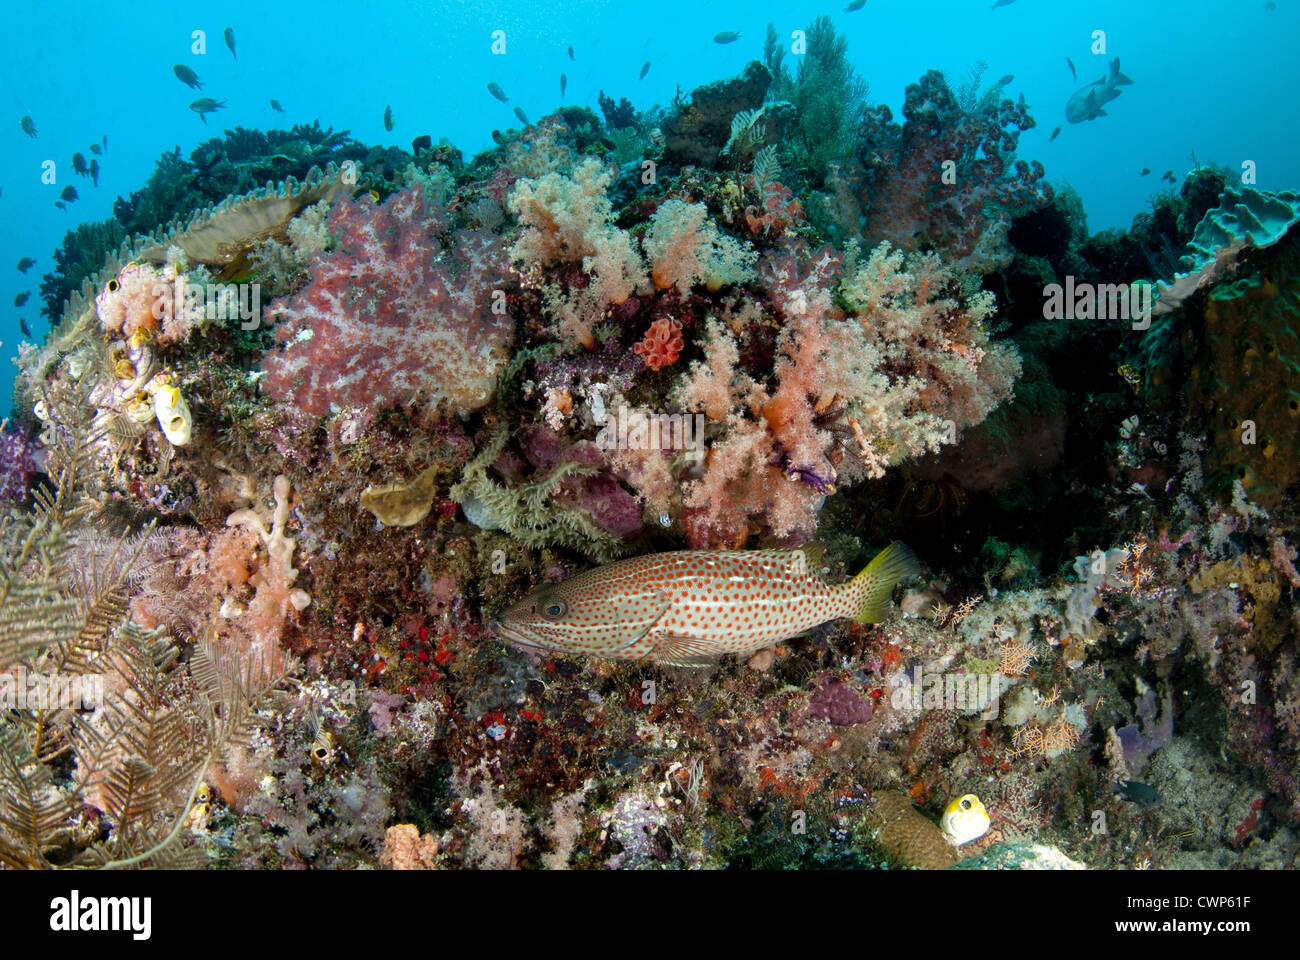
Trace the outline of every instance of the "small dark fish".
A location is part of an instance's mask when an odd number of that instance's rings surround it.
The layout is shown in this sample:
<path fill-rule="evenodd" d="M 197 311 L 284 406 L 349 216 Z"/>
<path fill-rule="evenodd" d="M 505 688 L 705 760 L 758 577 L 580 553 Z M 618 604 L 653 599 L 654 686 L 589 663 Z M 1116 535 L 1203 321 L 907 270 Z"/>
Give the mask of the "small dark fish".
<path fill-rule="evenodd" d="M 218 101 L 211 98 L 201 98 L 190 104 L 190 109 L 198 113 L 202 121 L 206 124 L 206 113 L 225 108 L 226 101 Z"/>
<path fill-rule="evenodd" d="M 30 291 L 26 291 L 17 295 L 14 300 L 14 307 L 20 307 L 25 305 L 30 297 Z"/>
<path fill-rule="evenodd" d="M 74 187 L 70 186 L 66 186 L 60 194 L 61 200 L 69 202 L 74 202 L 80 197 Z"/>
<path fill-rule="evenodd" d="M 650 69 L 651 65 L 651 61 L 646 61 L 641 69 L 638 79 L 642 79 L 646 76 Z"/>
<path fill-rule="evenodd" d="M 90 152 L 95 155 L 98 156 L 102 155 L 102 150 L 101 146 L 97 143 L 92 143 L 89 147 Z"/>
<path fill-rule="evenodd" d="M 853 0 L 853 2 L 845 8 L 845 12 L 855 12 L 864 8 L 867 0 Z"/>
<path fill-rule="evenodd" d="M 232 57 L 237 61 L 235 38 L 233 28 L 227 27 L 224 32 L 224 37 L 226 44 L 232 53 Z"/>
<path fill-rule="evenodd" d="M 60 209 L 66 211 L 67 207 L 62 201 L 55 201 L 54 205 Z"/>
<path fill-rule="evenodd" d="M 1076 68 L 1071 58 L 1067 56 L 1066 60 L 1072 76 L 1072 79 L 1077 83 L 1077 73 Z"/>
<path fill-rule="evenodd" d="M 997 9 L 997 8 L 1009 5 L 1016 0 L 997 0 L 989 9 Z"/>
<path fill-rule="evenodd" d="M 106 151 L 107 149 L 107 134 L 104 134 L 101 141 L 103 149 Z"/>
<path fill-rule="evenodd" d="M 1150 168 L 1143 168 L 1140 174 L 1140 176 L 1144 177 L 1150 174 L 1151 172 Z"/>
<path fill-rule="evenodd" d="M 514 112 L 517 118 L 526 126 L 531 124 L 522 108 L 516 105 Z"/>
<path fill-rule="evenodd" d="M 94 185 L 97 189 L 100 170 L 100 166 L 97 158 L 92 158 L 90 164 L 90 174 Z"/>
<path fill-rule="evenodd" d="M 1172 170 L 1169 170 L 1164 173 L 1161 178 L 1162 181 L 1166 181 L 1172 184 L 1176 183 L 1176 177 L 1173 175 Z"/>
<path fill-rule="evenodd" d="M 85 176 L 89 176 L 89 170 L 84 155 L 79 152 L 73 154 L 72 162 L 74 171 L 77 175 Z"/>
<path fill-rule="evenodd" d="M 487 86 L 489 93 L 501 102 L 508 102 L 509 98 L 499 84 L 491 81 Z"/>
<path fill-rule="evenodd" d="M 286 112 L 277 99 L 270 99 L 269 102 L 272 109 L 277 112 L 282 114 Z"/>
<path fill-rule="evenodd" d="M 24 318 L 20 318 L 20 329 L 24 336 L 30 337 L 34 336 L 27 322 Z"/>
<path fill-rule="evenodd" d="M 573 61 L 575 60 L 574 49 L 571 45 L 568 48 L 568 55 L 570 60 Z"/>
<path fill-rule="evenodd" d="M 392 131 L 394 127 L 394 123 L 391 105 L 387 105 L 385 111 L 383 120 L 384 126 L 386 131 Z"/>
<path fill-rule="evenodd" d="M 196 73 L 189 67 L 181 64 L 176 64 L 173 68 L 175 75 L 184 83 L 191 88 L 201 90 L 204 86 L 203 82 L 199 80 Z"/>
<path fill-rule="evenodd" d="M 741 35 L 739 31 L 723 31 L 716 34 L 714 38 L 714 42 L 720 44 L 729 44 L 739 39 Z"/>
<path fill-rule="evenodd" d="M 560 95 L 563 100 L 567 85 L 567 78 L 566 74 L 562 73 L 560 75 Z"/>
<path fill-rule="evenodd" d="M 1061 126 L 1057 126 L 1054 130 L 1049 138 L 1049 143 L 1055 140 L 1062 130 Z"/>
<path fill-rule="evenodd" d="M 25 273 L 33 266 L 35 265 L 36 261 L 32 258 L 28 257 L 24 257 L 17 263 L 17 268 L 20 272 Z"/>
<path fill-rule="evenodd" d="M 1115 792 L 1121 794 L 1124 799 L 1144 807 L 1151 807 L 1160 803 L 1162 799 L 1161 795 L 1156 789 L 1145 783 L 1137 781 L 1126 780 L 1121 783 L 1116 783 L 1113 788 Z"/>
<path fill-rule="evenodd" d="M 20 122 L 20 126 L 24 133 L 33 138 L 37 138 L 38 132 L 33 120 L 30 116 L 23 116 Z"/>
<path fill-rule="evenodd" d="M 996 85 L 999 87 L 1007 86 L 1014 81 L 1014 74 L 1008 74 L 1001 78 Z"/>
<path fill-rule="evenodd" d="M 425 134 L 414 138 L 412 142 L 412 153 L 418 156 L 423 151 L 431 150 L 432 146 L 432 141 L 430 135 Z"/>

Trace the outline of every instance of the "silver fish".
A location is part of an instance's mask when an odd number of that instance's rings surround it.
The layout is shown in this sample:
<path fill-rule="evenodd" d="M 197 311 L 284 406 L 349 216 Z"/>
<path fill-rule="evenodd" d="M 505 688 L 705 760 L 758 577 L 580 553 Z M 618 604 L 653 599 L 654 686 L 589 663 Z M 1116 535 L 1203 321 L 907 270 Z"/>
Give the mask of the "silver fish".
<path fill-rule="evenodd" d="M 1074 124 L 1092 120 L 1107 115 L 1102 106 L 1118 97 L 1123 92 L 1118 88 L 1134 83 L 1120 71 L 1120 61 L 1117 56 L 1110 63 L 1109 75 L 1104 75 L 1096 81 L 1077 90 L 1068 100 L 1066 106 L 1066 114 L 1068 122 Z"/>

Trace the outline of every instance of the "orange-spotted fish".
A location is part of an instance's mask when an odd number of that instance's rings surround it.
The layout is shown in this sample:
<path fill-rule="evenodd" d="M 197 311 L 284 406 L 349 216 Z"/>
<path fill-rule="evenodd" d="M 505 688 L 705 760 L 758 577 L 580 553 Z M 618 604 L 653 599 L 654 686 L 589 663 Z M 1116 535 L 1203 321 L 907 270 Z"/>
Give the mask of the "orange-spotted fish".
<path fill-rule="evenodd" d="M 615 562 L 587 571 L 561 583 L 543 585 L 488 625 L 498 637 L 530 647 L 623 660 L 643 659 L 680 666 L 704 666 L 724 654 L 747 656 L 841 616 L 871 623 L 883 619 L 894 585 L 920 568 L 908 547 L 896 541 L 876 556 L 864 570 L 847 583 L 831 586 L 810 571 L 804 551 L 685 551 L 662 553 Z"/>

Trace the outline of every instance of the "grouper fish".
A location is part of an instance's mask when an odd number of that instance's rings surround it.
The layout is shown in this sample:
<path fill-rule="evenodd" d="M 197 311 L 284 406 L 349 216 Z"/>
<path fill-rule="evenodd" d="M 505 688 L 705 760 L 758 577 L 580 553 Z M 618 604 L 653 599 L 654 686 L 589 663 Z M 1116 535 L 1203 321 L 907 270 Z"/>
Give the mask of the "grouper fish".
<path fill-rule="evenodd" d="M 841 585 L 828 585 L 810 570 L 805 552 L 784 550 L 666 552 L 614 562 L 577 575 L 561 583 L 543 585 L 487 625 L 497 637 L 528 647 L 621 660 L 646 660 L 680 666 L 706 666 L 725 654 L 748 656 L 838 617 L 873 623 L 884 618 L 894 585 L 920 570 L 916 558 L 906 546 L 897 541 L 882 551 L 855 578 Z"/>

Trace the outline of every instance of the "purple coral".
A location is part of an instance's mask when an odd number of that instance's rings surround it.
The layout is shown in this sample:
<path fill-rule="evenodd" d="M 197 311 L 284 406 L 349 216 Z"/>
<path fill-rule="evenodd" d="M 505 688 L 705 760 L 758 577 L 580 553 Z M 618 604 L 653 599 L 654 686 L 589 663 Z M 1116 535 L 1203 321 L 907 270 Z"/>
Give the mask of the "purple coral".
<path fill-rule="evenodd" d="M 642 509 L 635 496 L 630 493 L 606 470 L 590 476 L 570 476 L 561 485 L 559 497 L 586 511 L 598 526 L 620 537 L 627 537 L 643 530 Z M 521 446 L 532 465 L 542 471 L 551 471 L 562 464 L 572 462 L 595 468 L 602 468 L 604 463 L 601 451 L 594 444 L 583 442 L 570 445 L 551 429 L 538 427 L 523 435 Z"/>
<path fill-rule="evenodd" d="M 1123 747 L 1125 762 L 1130 772 L 1135 776 L 1144 768 L 1150 756 L 1173 735 L 1173 712 L 1172 696 L 1167 695 L 1161 708 L 1158 720 L 1156 714 L 1156 698 L 1153 690 L 1147 689 L 1139 696 L 1136 706 L 1136 712 L 1139 723 L 1129 724 L 1115 731 Z"/>
<path fill-rule="evenodd" d="M 849 726 L 871 720 L 874 712 L 874 703 L 868 698 L 861 696 L 847 684 L 834 676 L 823 675 L 813 693 L 808 706 L 808 712 L 810 716 L 828 720 L 832 725 Z"/>
<path fill-rule="evenodd" d="M 43 452 L 38 443 L 25 433 L 5 430 L 0 435 L 0 500 L 21 503 L 27 502 L 30 496 L 30 486 L 33 475 L 43 469 Z"/>
<path fill-rule="evenodd" d="M 419 186 L 400 191 L 380 206 L 368 199 L 340 201 L 330 214 L 329 228 L 339 238 L 333 251 L 313 259 L 311 284 L 296 295 L 278 299 L 270 305 L 267 316 L 278 322 L 277 337 L 284 347 L 265 356 L 263 390 L 310 415 L 325 416 L 336 406 L 374 410 L 419 396 L 442 412 L 477 409 L 490 400 L 497 376 L 506 364 L 513 325 L 504 311 L 494 310 L 494 288 L 501 286 L 508 265 L 503 240 L 486 230 L 458 230 L 445 250 L 438 237 L 448 229 L 444 209 L 426 201 Z"/>

